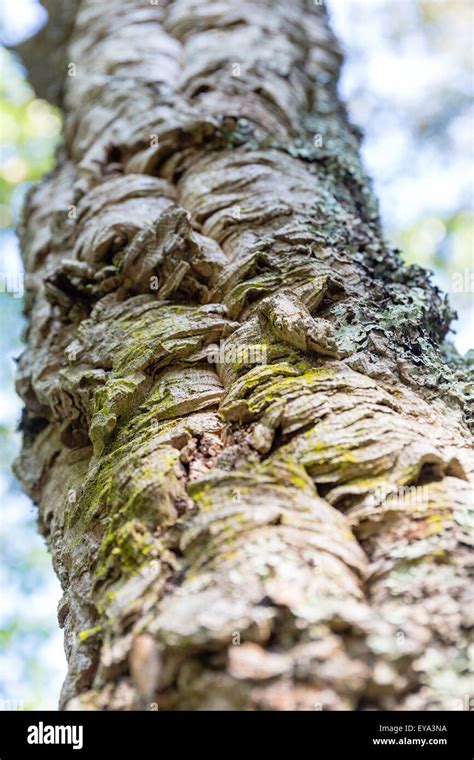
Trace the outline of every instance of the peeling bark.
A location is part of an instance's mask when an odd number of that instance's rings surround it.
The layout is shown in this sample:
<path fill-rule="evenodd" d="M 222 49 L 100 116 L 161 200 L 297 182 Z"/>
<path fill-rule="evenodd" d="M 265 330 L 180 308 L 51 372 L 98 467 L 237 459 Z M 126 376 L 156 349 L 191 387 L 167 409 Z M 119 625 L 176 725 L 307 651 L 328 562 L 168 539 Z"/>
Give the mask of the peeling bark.
<path fill-rule="evenodd" d="M 468 369 L 444 342 L 452 313 L 423 269 L 405 266 L 383 240 L 374 199 L 358 158 L 359 134 L 348 121 L 336 91 L 341 56 L 322 7 L 306 2 L 176 0 L 156 6 L 135 0 L 81 0 L 66 57 L 77 69 L 65 82 L 66 136 L 55 171 L 29 193 L 20 230 L 27 274 L 28 343 L 19 363 L 18 389 L 25 402 L 24 445 L 15 470 L 34 501 L 65 594 L 59 608 L 69 667 L 60 702 L 65 709 L 266 709 L 441 709 L 469 694 L 469 630 L 472 625 L 472 534 L 469 530 L 473 466 L 468 407 Z M 30 65 L 45 48 L 31 44 L 25 54 Z"/>

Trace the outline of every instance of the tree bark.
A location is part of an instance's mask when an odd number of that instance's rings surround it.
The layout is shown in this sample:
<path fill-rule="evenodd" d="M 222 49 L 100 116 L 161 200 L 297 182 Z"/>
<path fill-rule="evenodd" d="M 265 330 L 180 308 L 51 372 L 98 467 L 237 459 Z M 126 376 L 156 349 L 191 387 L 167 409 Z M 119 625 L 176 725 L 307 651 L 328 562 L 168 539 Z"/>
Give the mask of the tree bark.
<path fill-rule="evenodd" d="M 40 528 L 47 540 L 64 593 L 59 612 L 69 666 L 60 706 L 69 709 L 224 709 L 235 710 L 446 709 L 469 698 L 470 535 L 468 525 L 473 467 L 467 412 L 468 378 L 464 363 L 444 341 L 452 314 L 423 269 L 407 266 L 383 240 L 374 198 L 358 157 L 360 134 L 349 122 L 336 90 L 341 57 L 323 6 L 302 0 L 198 1 L 81 0 L 70 39 L 47 34 L 24 53 L 30 67 L 55 47 L 64 51 L 60 70 L 51 69 L 47 86 L 65 94 L 66 133 L 56 169 L 29 193 L 20 230 L 27 280 L 28 339 L 19 364 L 18 389 L 26 405 L 23 421 L 24 445 L 15 470 L 38 507 Z"/>

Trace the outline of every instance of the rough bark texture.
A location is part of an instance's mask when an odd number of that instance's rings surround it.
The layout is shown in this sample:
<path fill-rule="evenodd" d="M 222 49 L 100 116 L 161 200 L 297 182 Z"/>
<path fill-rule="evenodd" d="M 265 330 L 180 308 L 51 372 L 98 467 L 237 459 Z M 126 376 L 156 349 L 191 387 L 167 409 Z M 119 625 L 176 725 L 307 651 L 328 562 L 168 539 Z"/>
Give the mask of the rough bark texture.
<path fill-rule="evenodd" d="M 93 709 L 297 709 L 441 709 L 469 694 L 468 644 L 473 607 L 468 598 L 472 538 L 468 526 L 473 465 L 467 423 L 467 375 L 460 359 L 442 346 L 452 315 L 422 269 L 406 266 L 383 241 L 374 200 L 358 156 L 359 139 L 335 93 L 341 57 L 322 8 L 310 2 L 176 0 L 156 5 L 137 0 L 81 0 L 64 61 L 76 64 L 75 76 L 51 69 L 48 86 L 60 93 L 65 80 L 66 135 L 56 170 L 29 194 L 20 230 L 27 273 L 28 344 L 19 364 L 18 388 L 25 402 L 24 447 L 15 470 L 38 506 L 40 527 L 48 542 L 64 592 L 58 616 L 64 629 L 69 671 L 61 699 L 61 707 Z M 208 361 L 208 346 L 223 341 L 216 365 Z M 26 56 L 38 64 L 45 47 L 30 45 Z M 407 504 L 403 487 L 413 487 Z"/>

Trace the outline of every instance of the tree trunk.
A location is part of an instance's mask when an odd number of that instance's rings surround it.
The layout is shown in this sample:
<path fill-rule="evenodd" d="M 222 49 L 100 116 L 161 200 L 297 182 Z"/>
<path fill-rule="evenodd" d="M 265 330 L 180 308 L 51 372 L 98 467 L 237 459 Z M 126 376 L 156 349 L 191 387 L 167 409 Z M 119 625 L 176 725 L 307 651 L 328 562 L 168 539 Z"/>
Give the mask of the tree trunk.
<path fill-rule="evenodd" d="M 81 0 L 71 36 L 57 15 L 61 2 L 50 2 L 50 27 L 23 50 L 28 65 L 47 67 L 52 95 L 64 89 L 65 138 L 55 171 L 29 193 L 20 230 L 27 277 L 27 347 L 19 362 L 18 389 L 25 402 L 23 448 L 15 470 L 38 507 L 40 528 L 47 539 L 64 592 L 59 611 L 69 666 L 60 705 L 69 709 L 227 709 L 232 710 L 447 709 L 468 699 L 469 554 L 468 511 L 472 501 L 470 439 L 466 423 L 467 369 L 444 340 L 452 314 L 423 269 L 407 266 L 383 241 L 373 196 L 358 156 L 360 135 L 349 122 L 336 90 L 341 57 L 321 5 L 301 0 L 198 1 Z"/>

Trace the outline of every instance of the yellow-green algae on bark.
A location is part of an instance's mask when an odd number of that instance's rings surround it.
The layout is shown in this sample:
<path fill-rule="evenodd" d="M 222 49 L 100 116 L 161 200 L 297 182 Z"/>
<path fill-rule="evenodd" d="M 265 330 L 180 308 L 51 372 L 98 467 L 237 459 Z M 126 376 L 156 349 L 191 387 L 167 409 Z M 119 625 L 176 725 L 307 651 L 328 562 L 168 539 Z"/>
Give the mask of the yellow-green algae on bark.
<path fill-rule="evenodd" d="M 419 267 L 407 267 L 382 238 L 374 199 L 358 158 L 359 138 L 335 92 L 341 57 L 322 7 L 306 2 L 164 0 L 157 6 L 133 0 L 83 1 L 58 37 L 59 0 L 50 0 L 50 28 L 22 50 L 28 65 L 46 53 L 56 65 L 43 96 L 62 97 L 67 127 L 56 170 L 29 193 L 20 230 L 26 270 L 28 334 L 18 373 L 18 389 L 25 401 L 24 445 L 15 470 L 35 502 L 64 592 L 59 611 L 69 666 L 60 706 L 70 709 L 326 709 L 426 709 L 461 704 L 470 692 L 469 649 L 472 645 L 472 448 L 468 428 L 469 368 L 444 341 L 451 316 L 449 306 Z M 76 64 L 75 76 L 66 77 L 65 61 Z M 209 349 L 222 347 L 211 363 Z"/>

